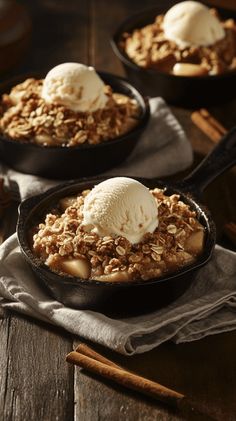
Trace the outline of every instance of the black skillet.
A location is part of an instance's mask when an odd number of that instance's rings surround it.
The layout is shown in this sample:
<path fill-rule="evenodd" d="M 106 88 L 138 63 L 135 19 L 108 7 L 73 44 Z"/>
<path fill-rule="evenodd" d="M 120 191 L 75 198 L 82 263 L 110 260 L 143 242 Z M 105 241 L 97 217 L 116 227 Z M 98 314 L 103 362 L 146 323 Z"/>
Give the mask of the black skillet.
<path fill-rule="evenodd" d="M 39 223 L 53 206 L 57 204 L 59 199 L 68 195 L 73 195 L 84 189 L 90 188 L 106 178 L 96 178 L 88 180 L 74 181 L 56 187 L 38 196 L 32 197 L 23 201 L 19 208 L 19 216 L 17 228 L 18 239 L 23 255 L 37 276 L 40 283 L 46 287 L 54 298 L 68 306 L 84 309 L 93 309 L 105 312 L 126 313 L 139 313 L 151 310 L 166 305 L 181 295 L 193 281 L 196 274 L 210 259 L 214 248 L 216 235 L 215 226 L 209 211 L 197 199 L 207 185 L 218 176 L 236 163 L 236 128 L 233 128 L 189 176 L 176 185 L 168 184 L 155 179 L 138 179 L 149 188 L 158 187 L 166 187 L 168 196 L 174 193 L 180 194 L 182 200 L 195 210 L 200 223 L 205 227 L 205 239 L 204 250 L 195 263 L 188 265 L 169 275 L 146 281 L 124 282 L 116 283 L 85 280 L 74 277 L 58 275 L 49 270 L 31 251 L 29 234 L 32 227 Z"/>
<path fill-rule="evenodd" d="M 122 34 L 126 32 L 131 33 L 133 30 L 154 22 L 156 16 L 167 12 L 176 2 L 176 0 L 169 0 L 156 5 L 154 8 L 143 10 L 129 17 L 119 25 L 111 40 L 112 49 L 123 65 L 128 78 L 143 94 L 151 96 L 161 96 L 169 103 L 193 108 L 197 108 L 201 106 L 208 106 L 212 104 L 222 103 L 235 97 L 236 93 L 232 87 L 236 85 L 236 71 L 227 72 L 220 75 L 209 75 L 197 77 L 177 76 L 169 73 L 154 69 L 148 69 L 140 67 L 130 59 L 121 46 Z M 236 19 L 236 11 L 224 9 L 216 7 L 222 19 Z M 208 7 L 213 7 L 207 4 Z"/>
<path fill-rule="evenodd" d="M 100 143 L 95 145 L 89 144 L 84 144 L 72 147 L 50 146 L 37 145 L 37 144 L 28 142 L 11 140 L 0 135 L 0 159 L 12 168 L 23 173 L 31 174 L 43 177 L 55 179 L 70 179 L 87 176 L 96 175 L 116 166 L 128 157 L 137 143 L 148 122 L 150 113 L 148 100 L 144 97 L 126 80 L 118 76 L 103 72 L 98 72 L 102 80 L 107 84 L 111 86 L 114 92 L 124 94 L 132 98 L 136 99 L 140 107 L 140 117 L 137 126 L 127 133 L 112 140 Z M 12 87 L 19 83 L 24 81 L 27 77 L 35 77 L 42 78 L 42 75 L 29 75 L 15 78 L 0 85 L 0 94 L 9 92 Z"/>

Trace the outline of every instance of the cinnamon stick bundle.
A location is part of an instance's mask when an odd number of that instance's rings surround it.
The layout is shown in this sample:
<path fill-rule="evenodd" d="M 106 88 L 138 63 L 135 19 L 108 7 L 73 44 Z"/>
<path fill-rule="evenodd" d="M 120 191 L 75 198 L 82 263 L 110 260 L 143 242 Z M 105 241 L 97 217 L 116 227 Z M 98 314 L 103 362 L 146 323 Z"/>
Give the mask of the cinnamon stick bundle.
<path fill-rule="evenodd" d="M 142 393 L 153 398 L 157 399 L 174 407 L 178 406 L 178 402 L 184 398 L 184 395 L 143 377 L 137 375 L 127 371 L 118 366 L 105 363 L 92 358 L 81 353 L 82 352 L 73 351 L 67 355 L 66 359 L 68 363 L 69 362 L 79 366 L 95 374 L 101 375 L 103 377 L 111 380 L 123 386 Z"/>
<path fill-rule="evenodd" d="M 204 414 L 195 407 L 190 400 L 186 398 L 184 394 L 177 392 L 158 383 L 150 380 L 126 370 L 103 356 L 84 344 L 80 344 L 75 351 L 68 354 L 66 358 L 67 362 L 80 366 L 80 367 L 103 377 L 130 389 L 140 392 L 145 395 L 151 397 L 172 407 L 182 409 L 191 419 L 193 415 L 198 421 L 203 420 L 213 420 L 210 416 Z"/>
<path fill-rule="evenodd" d="M 226 128 L 217 120 L 205 109 L 201 109 L 197 111 L 196 111 L 191 114 L 191 119 L 196 126 L 211 139 L 214 143 L 218 143 L 219 141 L 227 132 Z"/>

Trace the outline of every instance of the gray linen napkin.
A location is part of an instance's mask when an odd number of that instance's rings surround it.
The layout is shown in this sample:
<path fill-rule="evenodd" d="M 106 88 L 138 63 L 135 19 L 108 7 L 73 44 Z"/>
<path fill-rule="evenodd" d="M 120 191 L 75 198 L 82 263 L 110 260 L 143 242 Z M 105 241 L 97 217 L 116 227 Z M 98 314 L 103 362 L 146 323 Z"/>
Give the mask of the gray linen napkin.
<path fill-rule="evenodd" d="M 236 328 L 236 254 L 230 251 L 217 246 L 212 259 L 199 273 L 196 279 L 183 296 L 167 307 L 143 316 L 128 318 L 117 320 L 93 311 L 83 311 L 67 308 L 50 297 L 40 285 L 39 281 L 33 274 L 21 255 L 17 242 L 16 233 L 0 246 L 0 307 L 17 311 L 55 325 L 60 326 L 72 333 L 100 343 L 123 354 L 129 355 L 147 351 L 170 339 L 177 343 L 196 340 L 208 335 L 230 330 Z M 148 127 L 142 138 L 127 162 L 111 172 L 115 174 L 154 177 L 168 175 L 184 169 L 192 163 L 192 151 L 183 131 L 161 98 L 155 98 L 150 101 L 151 109 L 151 119 Z M 19 187 L 20 197 L 24 198 L 43 191 L 57 183 L 53 181 L 18 173 L 2 166 L 5 171 L 5 176 L 10 185 Z"/>
<path fill-rule="evenodd" d="M 236 328 L 236 253 L 217 246 L 212 259 L 198 274 L 196 279 L 182 297 L 163 309 L 137 317 L 119 319 L 113 319 L 95 311 L 71 309 L 54 300 L 41 288 L 40 283 L 24 260 L 19 249 L 16 233 L 0 246 L 0 297 L 0 303 L 3 308 L 14 310 L 61 327 L 72 333 L 104 345 L 121 353 L 128 355 L 145 352 L 168 340 L 172 340 L 176 343 L 193 341 L 209 335 L 232 330 Z"/>
<path fill-rule="evenodd" d="M 183 130 L 167 106 L 162 98 L 152 98 L 150 101 L 150 107 L 151 115 L 150 120 L 146 129 L 134 150 L 127 160 L 118 167 L 107 172 L 106 175 L 119 175 L 147 177 L 161 177 L 173 174 L 185 169 L 192 164 L 193 155 L 191 146 L 185 135 Z M 16 195 L 20 194 L 21 199 L 40 193 L 59 183 L 59 181 L 50 180 L 20 173 L 10 169 L 2 165 L 0 168 L 0 173 L 4 175 L 7 183 L 10 185 L 10 189 L 14 191 Z"/>

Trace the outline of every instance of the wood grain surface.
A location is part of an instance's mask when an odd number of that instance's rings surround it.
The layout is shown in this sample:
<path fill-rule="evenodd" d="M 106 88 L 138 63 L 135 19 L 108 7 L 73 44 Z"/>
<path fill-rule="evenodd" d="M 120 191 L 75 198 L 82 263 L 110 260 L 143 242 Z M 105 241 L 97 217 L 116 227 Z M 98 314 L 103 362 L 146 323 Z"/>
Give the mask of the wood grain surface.
<path fill-rule="evenodd" d="M 66 354 L 76 347 L 80 339 L 71 336 L 63 331 L 35 321 L 23 316 L 0 311 L 0 420 L 7 421 L 56 421 L 109 421 L 170 421 L 200 419 L 192 414 L 181 412 L 173 412 L 163 405 L 143 397 L 137 393 L 130 392 L 69 365 L 65 361 Z M 110 36 L 119 22 L 134 12 L 160 3 L 166 6 L 172 2 L 161 0 L 131 1 L 83 0 L 21 0 L 31 13 L 33 24 L 33 32 L 31 48 L 24 62 L 19 67 L 12 70 L 12 75 L 22 72 L 46 70 L 61 62 L 68 61 L 77 61 L 93 65 L 98 69 L 123 75 L 123 71 L 118 59 L 114 56 L 109 43 Z M 192 398 L 202 410 L 216 420 L 236 421 L 236 401 L 235 397 L 236 383 L 236 332 L 230 332 L 187 344 L 179 345 L 167 343 L 148 353 L 127 358 L 95 345 L 95 348 L 116 362 L 141 375 L 157 381 Z M 229 171 L 217 180 L 205 191 L 205 202 L 212 212 L 217 225 L 219 241 L 224 244 L 226 240 L 222 235 L 223 224 L 230 221 L 236 222 L 236 196 L 235 187 L 236 175 L 234 170 Z M 183 126 L 193 146 L 195 153 L 195 165 L 214 145 L 190 121 L 190 110 L 173 107 L 172 110 Z M 228 129 L 235 124 L 236 100 L 221 107 L 210 108 L 210 110 Z M 16 214 L 15 204 L 5 217 L 1 228 L 6 238 L 15 230 Z M 218 1 L 207 2 L 236 9 L 235 0 L 228 1 Z"/>

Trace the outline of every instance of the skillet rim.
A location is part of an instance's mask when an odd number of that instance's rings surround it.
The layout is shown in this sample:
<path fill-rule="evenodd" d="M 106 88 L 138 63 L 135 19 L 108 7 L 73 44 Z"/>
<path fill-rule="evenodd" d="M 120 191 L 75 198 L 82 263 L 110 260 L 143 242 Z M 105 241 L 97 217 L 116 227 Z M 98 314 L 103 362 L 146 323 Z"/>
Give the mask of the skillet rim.
<path fill-rule="evenodd" d="M 149 15 L 156 12 L 157 14 L 166 13 L 170 8 L 176 4 L 176 2 L 168 7 L 158 5 L 146 8 L 137 12 L 131 14 L 126 18 L 122 20 L 113 33 L 110 38 L 110 42 L 112 49 L 114 53 L 121 62 L 130 68 L 134 71 L 144 73 L 151 76 L 159 75 L 163 75 L 172 79 L 185 80 L 196 80 L 196 77 L 197 76 L 190 76 L 176 75 L 163 71 L 150 68 L 145 68 L 138 65 L 132 60 L 129 57 L 119 46 L 119 42 L 121 41 L 121 34 L 128 30 L 126 29 L 127 25 L 132 23 L 130 30 L 134 30 L 138 28 L 137 19 L 139 20 L 144 14 L 146 18 L 144 25 L 151 23 Z M 217 81 L 227 79 L 236 78 L 236 70 L 230 71 L 220 74 L 216 75 L 206 75 L 198 76 L 197 80 L 204 81 L 214 80 Z M 229 17 L 224 17 L 224 19 L 228 19 L 232 18 L 236 21 L 236 10 L 215 6 L 203 1 L 202 3 L 210 8 L 216 8 L 220 15 L 226 15 Z"/>
<path fill-rule="evenodd" d="M 76 286 L 99 287 L 99 286 L 108 287 L 119 288 L 145 286 L 166 282 L 172 280 L 188 273 L 193 272 L 205 265 L 210 260 L 214 247 L 216 239 L 216 229 L 215 224 L 207 207 L 198 202 L 190 193 L 186 193 L 177 188 L 171 183 L 166 183 L 160 180 L 137 177 L 131 177 L 141 182 L 149 188 L 155 188 L 149 184 L 162 188 L 167 187 L 171 194 L 176 193 L 181 195 L 180 199 L 194 207 L 197 212 L 197 216 L 199 220 L 204 218 L 205 236 L 205 243 L 203 252 L 196 261 L 177 270 L 167 276 L 162 276 L 158 278 L 152 278 L 148 280 L 120 281 L 101 281 L 89 279 L 83 279 L 69 275 L 65 276 L 52 271 L 36 256 L 32 253 L 26 231 L 31 227 L 27 227 L 27 223 L 35 214 L 39 207 L 50 199 L 54 199 L 58 194 L 57 201 L 61 193 L 74 188 L 79 187 L 78 192 L 85 188 L 89 188 L 98 183 L 111 177 L 103 177 L 85 178 L 81 180 L 73 180 L 63 183 L 51 188 L 45 192 L 24 200 L 19 207 L 19 215 L 16 229 L 19 246 L 25 258 L 35 272 L 41 272 L 42 276 L 46 277 L 47 281 L 55 283 L 61 288 L 67 285 Z M 51 206 L 46 206 L 49 211 L 53 204 L 51 200 Z M 65 197 L 64 194 L 60 197 Z"/>
<path fill-rule="evenodd" d="M 96 71 L 102 80 L 107 78 L 113 82 L 105 82 L 112 85 L 118 83 L 122 89 L 128 89 L 132 95 L 126 95 L 132 98 L 136 99 L 140 108 L 140 116 L 138 120 L 138 124 L 136 126 L 126 133 L 113 139 L 109 139 L 97 144 L 84 144 L 73 146 L 60 146 L 62 145 L 46 146 L 42 145 L 32 142 L 32 143 L 24 141 L 11 139 L 0 133 L 0 142 L 4 143 L 5 142 L 12 145 L 20 145 L 24 148 L 30 148 L 46 151 L 64 151 L 65 153 L 69 153 L 69 151 L 88 150 L 95 150 L 105 148 L 111 143 L 114 144 L 125 142 L 127 137 L 131 136 L 139 136 L 141 131 L 146 127 L 150 117 L 150 107 L 148 97 L 144 95 L 127 79 L 118 75 L 108 72 L 96 70 Z M 42 78 L 42 73 L 38 72 L 29 72 L 29 73 L 20 75 L 4 81 L 0 83 L 0 97 L 5 93 L 4 86 L 8 86 L 7 91 L 16 85 L 31 77 Z"/>

